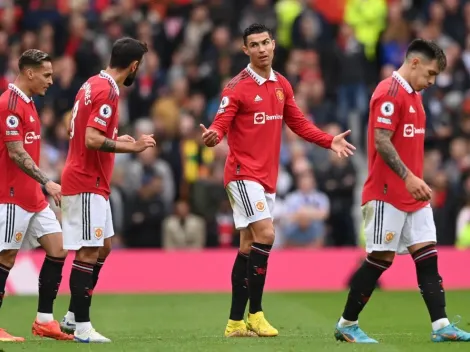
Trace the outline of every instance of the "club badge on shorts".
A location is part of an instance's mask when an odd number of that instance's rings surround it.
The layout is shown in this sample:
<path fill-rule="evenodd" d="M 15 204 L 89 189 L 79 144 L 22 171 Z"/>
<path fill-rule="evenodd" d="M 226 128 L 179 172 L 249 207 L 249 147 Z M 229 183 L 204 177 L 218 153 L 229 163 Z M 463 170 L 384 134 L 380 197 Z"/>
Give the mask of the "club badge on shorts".
<path fill-rule="evenodd" d="M 95 228 L 94 231 L 96 239 L 98 239 L 98 240 L 102 238 L 103 236 L 103 229 L 101 228 Z"/>
<path fill-rule="evenodd" d="M 390 231 L 387 231 L 385 235 L 385 242 L 388 243 L 389 243 L 394 239 L 395 233 Z"/>
<path fill-rule="evenodd" d="M 23 237 L 23 234 L 21 232 L 17 232 L 15 235 L 15 241 L 16 243 L 20 243 Z"/>
<path fill-rule="evenodd" d="M 262 212 L 265 210 L 265 203 L 262 201 L 257 201 L 255 204 L 255 206 L 257 210 L 257 211 Z"/>

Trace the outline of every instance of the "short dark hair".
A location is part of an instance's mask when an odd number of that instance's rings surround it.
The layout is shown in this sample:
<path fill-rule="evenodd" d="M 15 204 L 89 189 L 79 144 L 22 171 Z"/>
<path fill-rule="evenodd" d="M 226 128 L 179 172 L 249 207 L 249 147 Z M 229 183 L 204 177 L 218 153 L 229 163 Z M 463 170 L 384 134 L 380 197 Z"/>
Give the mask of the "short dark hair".
<path fill-rule="evenodd" d="M 418 53 L 422 55 L 426 58 L 430 60 L 436 60 L 438 64 L 439 70 L 440 72 L 444 71 L 447 65 L 447 61 L 446 56 L 442 48 L 438 46 L 435 42 L 427 40 L 421 39 L 415 39 L 409 44 L 406 54 L 407 59 L 412 53 Z"/>
<path fill-rule="evenodd" d="M 19 59 L 18 64 L 20 71 L 27 67 L 38 67 L 42 65 L 42 62 L 47 61 L 52 62 L 52 60 L 50 56 L 46 53 L 40 50 L 36 49 L 30 49 L 23 52 L 23 53 Z"/>
<path fill-rule="evenodd" d="M 243 41 L 246 46 L 247 42 L 247 37 L 253 34 L 265 33 L 266 32 L 268 33 L 270 38 L 273 38 L 273 34 L 271 29 L 262 24 L 256 23 L 251 25 L 244 30 L 243 37 Z"/>
<path fill-rule="evenodd" d="M 118 40 L 113 44 L 110 62 L 109 66 L 112 68 L 117 68 L 124 69 L 128 67 L 133 61 L 141 61 L 145 53 L 149 51 L 146 43 L 137 40 L 129 37 L 125 37 Z"/>

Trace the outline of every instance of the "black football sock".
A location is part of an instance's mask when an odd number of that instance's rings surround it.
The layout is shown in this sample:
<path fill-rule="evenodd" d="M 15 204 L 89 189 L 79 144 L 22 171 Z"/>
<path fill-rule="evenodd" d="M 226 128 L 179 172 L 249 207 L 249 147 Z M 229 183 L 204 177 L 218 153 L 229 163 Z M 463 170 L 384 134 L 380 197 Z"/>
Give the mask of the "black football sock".
<path fill-rule="evenodd" d="M 5 288 L 7 279 L 11 268 L 7 268 L 9 267 L 2 265 L 4 264 L 0 264 L 0 308 L 2 305 L 5 292 Z"/>
<path fill-rule="evenodd" d="M 417 277 L 417 279 L 421 294 L 424 300 L 431 318 L 431 323 L 443 318 L 447 318 L 445 308 L 446 304 L 445 299 L 445 292 L 442 283 L 442 279 L 438 272 L 438 259 L 436 246 L 433 244 L 424 247 L 415 252 L 412 256 L 415 262 Z"/>
<path fill-rule="evenodd" d="M 93 284 L 93 290 L 96 286 L 97 282 L 99 278 L 99 274 L 104 263 L 105 259 L 98 258 L 97 262 L 94 267 L 93 270 L 93 276 L 92 280 Z M 73 296 L 71 296 L 70 300 L 69 307 L 68 311 L 72 313 L 74 312 L 74 307 Z M 90 299 L 90 306 L 91 304 L 91 297 Z"/>
<path fill-rule="evenodd" d="M 93 282 L 93 290 L 94 290 L 97 284 L 99 277 L 100 272 L 104 264 L 105 258 L 104 259 L 100 258 L 98 258 L 97 262 L 94 267 L 93 270 L 93 274 L 92 278 Z M 90 306 L 91 304 L 91 297 L 90 299 Z"/>
<path fill-rule="evenodd" d="M 232 299 L 229 319 L 237 321 L 243 320 L 245 311 L 249 296 L 248 287 L 247 271 L 248 255 L 241 252 L 238 252 L 237 256 L 234 263 L 231 276 L 232 290 Z"/>
<path fill-rule="evenodd" d="M 376 284 L 382 273 L 390 267 L 393 263 L 373 258 L 368 256 L 359 269 L 357 270 L 352 279 L 346 305 L 342 316 L 345 320 L 352 321 L 357 321 L 360 313 L 366 305 L 376 286 Z"/>
<path fill-rule="evenodd" d="M 73 300 L 73 305 L 75 316 L 75 322 L 79 323 L 84 322 L 90 322 L 90 302 L 93 291 L 93 264 L 78 261 L 74 260 L 72 267 L 72 270 L 70 278 L 70 289 Z"/>
<path fill-rule="evenodd" d="M 42 313 L 53 314 L 53 304 L 57 294 L 62 278 L 62 270 L 65 262 L 65 258 L 59 258 L 46 255 L 39 275 L 39 290 L 38 313 Z"/>
<path fill-rule="evenodd" d="M 249 255 L 247 269 L 249 298 L 250 302 L 249 309 L 250 314 L 253 314 L 262 311 L 262 300 L 267 270 L 268 261 L 272 245 L 257 243 L 252 243 L 251 250 Z"/>

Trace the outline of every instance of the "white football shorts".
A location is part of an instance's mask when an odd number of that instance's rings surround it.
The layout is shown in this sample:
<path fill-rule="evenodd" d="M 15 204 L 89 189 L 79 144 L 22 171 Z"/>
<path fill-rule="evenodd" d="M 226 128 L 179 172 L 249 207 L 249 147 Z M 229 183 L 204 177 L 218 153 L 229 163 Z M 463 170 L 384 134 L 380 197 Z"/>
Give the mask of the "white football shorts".
<path fill-rule="evenodd" d="M 104 245 L 104 239 L 112 237 L 114 233 L 111 210 L 109 200 L 107 200 L 101 195 L 90 193 L 82 193 L 77 195 L 67 196 L 62 196 L 61 209 L 62 207 L 62 215 L 63 237 L 64 249 L 73 250 L 77 250 L 83 247 L 100 247 Z"/>
<path fill-rule="evenodd" d="M 52 209 L 48 206 L 40 212 L 29 212 L 15 204 L 6 204 L 4 203 L 0 205 L 0 251 L 5 250 L 10 250 L 14 249 L 19 250 L 22 246 L 23 241 L 34 243 L 40 238 L 45 235 L 62 232 L 61 226 Z"/>
<path fill-rule="evenodd" d="M 429 205 L 414 212 L 406 212 L 399 210 L 392 205 L 383 201 L 377 201 L 373 200 L 365 204 L 362 208 L 362 212 L 364 220 L 364 229 L 366 240 L 366 249 L 368 253 L 375 251 L 392 251 L 398 254 L 409 254 L 408 247 L 415 244 L 427 242 L 437 242 L 436 229 L 431 206 Z"/>
<path fill-rule="evenodd" d="M 247 228 L 249 224 L 265 219 L 270 218 L 272 219 L 272 215 L 274 208 L 276 194 L 272 193 L 266 193 L 264 187 L 257 182 L 246 180 L 240 180 L 236 181 L 232 181 L 228 183 L 226 189 L 233 211 L 234 222 L 237 230 Z"/>

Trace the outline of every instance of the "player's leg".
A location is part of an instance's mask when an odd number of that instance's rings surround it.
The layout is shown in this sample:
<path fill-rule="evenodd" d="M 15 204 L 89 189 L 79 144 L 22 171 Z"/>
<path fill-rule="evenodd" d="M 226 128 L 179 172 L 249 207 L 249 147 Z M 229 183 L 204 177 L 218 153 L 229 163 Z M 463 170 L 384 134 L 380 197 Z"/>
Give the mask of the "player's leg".
<path fill-rule="evenodd" d="M 341 341 L 363 343 L 376 343 L 377 341 L 368 337 L 359 327 L 358 323 L 359 315 L 364 308 L 371 296 L 381 275 L 391 266 L 399 243 L 401 233 L 406 217 L 406 213 L 400 211 L 389 204 L 381 201 L 371 201 L 363 206 L 364 228 L 367 245 L 366 244 L 368 254 L 363 263 L 355 273 L 352 278 L 346 304 L 342 315 L 337 325 L 335 332 L 336 339 Z"/>
<path fill-rule="evenodd" d="M 408 215 L 403 234 L 404 238 L 404 247 L 410 252 L 415 263 L 418 284 L 420 291 L 429 313 L 431 319 L 433 331 L 431 337 L 434 342 L 457 341 L 465 341 L 470 342 L 470 334 L 457 328 L 453 323 L 452 325 L 447 317 L 446 310 L 445 292 L 438 269 L 438 252 L 436 246 L 436 230 L 433 218 L 432 208 L 428 206 Z M 405 248 L 399 248 L 400 251 Z"/>
<path fill-rule="evenodd" d="M 266 199 L 266 195 L 263 187 L 258 183 L 251 181 L 232 181 L 227 186 L 227 192 L 233 209 L 235 225 L 237 229 L 248 229 L 251 233 L 253 240 L 251 244 L 247 261 L 247 268 L 248 290 L 250 303 L 250 307 L 247 322 L 247 328 L 255 333 L 259 336 L 276 336 L 279 332 L 271 326 L 266 320 L 262 311 L 261 302 L 266 275 L 268 257 L 274 241 L 274 229 L 270 210 Z"/>
<path fill-rule="evenodd" d="M 96 287 L 98 280 L 100 272 L 104 264 L 106 259 L 110 253 L 112 248 L 112 235 L 109 237 L 104 239 L 104 243 L 103 247 L 100 247 L 97 261 L 93 269 L 93 289 Z M 72 295 L 69 303 L 69 309 L 68 311 L 62 320 L 61 325 L 63 331 L 70 332 L 74 332 L 76 324 L 75 325 L 74 303 Z M 114 231 L 110 232 L 114 234 Z M 91 306 L 91 299 L 90 304 Z"/>
<path fill-rule="evenodd" d="M 58 321 L 54 320 L 53 313 L 53 306 L 62 278 L 62 270 L 68 252 L 63 247 L 62 231 L 59 223 L 53 211 L 48 207 L 42 211 L 34 214 L 30 221 L 25 237 L 35 237 L 45 251 L 46 255 L 39 275 L 39 294 L 37 316 L 32 328 L 33 335 L 61 340 L 72 340 L 73 336 L 62 332 Z"/>
<path fill-rule="evenodd" d="M 10 272 L 14 265 L 17 254 L 22 244 L 31 215 L 18 206 L 13 204 L 0 204 L 0 307 L 2 306 L 5 293 L 6 282 Z M 24 341 L 24 338 L 11 335 L 5 330 L 0 328 L 0 342 L 20 342 Z"/>
<path fill-rule="evenodd" d="M 253 337 L 257 336 L 255 333 L 247 329 L 244 319 L 245 311 L 249 296 L 248 288 L 247 269 L 248 258 L 251 248 L 253 242 L 253 238 L 250 229 L 240 229 L 240 246 L 232 270 L 231 278 L 232 288 L 232 299 L 229 319 L 225 331 L 225 337 Z"/>
<path fill-rule="evenodd" d="M 93 270 L 98 258 L 99 252 L 99 248 L 103 246 L 106 226 L 107 210 L 105 198 L 96 194 L 85 193 L 73 196 L 64 196 L 62 199 L 62 213 L 64 248 L 70 250 L 76 250 L 75 258 L 72 265 L 72 269 L 70 277 L 70 288 L 73 304 L 76 326 L 74 337 L 77 342 L 109 342 L 111 341 L 95 331 L 90 320 L 90 304 L 93 291 Z"/>

